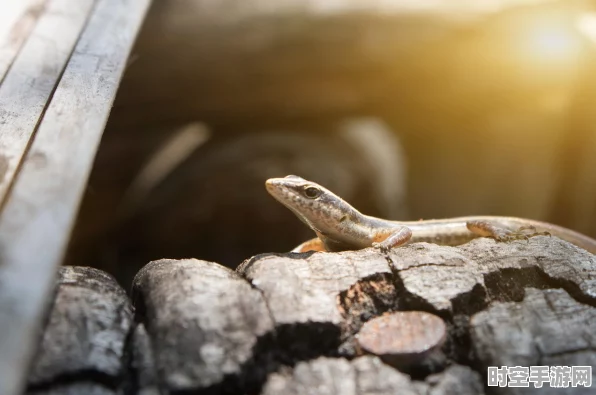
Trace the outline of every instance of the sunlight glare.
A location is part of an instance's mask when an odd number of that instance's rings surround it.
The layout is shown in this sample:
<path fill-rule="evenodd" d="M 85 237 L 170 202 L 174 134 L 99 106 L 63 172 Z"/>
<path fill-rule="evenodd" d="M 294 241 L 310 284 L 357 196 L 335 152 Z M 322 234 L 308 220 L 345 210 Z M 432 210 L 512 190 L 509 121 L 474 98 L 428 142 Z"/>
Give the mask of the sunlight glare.
<path fill-rule="evenodd" d="M 596 13 L 586 13 L 579 17 L 576 24 L 580 32 L 584 34 L 588 38 L 594 42 L 596 42 Z"/>
<path fill-rule="evenodd" d="M 526 45 L 529 54 L 545 61 L 562 61 L 574 59 L 580 52 L 582 48 L 582 43 L 580 38 L 576 31 L 572 27 L 565 24 L 557 24 L 541 23 L 531 27 L 531 29 L 528 33 Z"/>

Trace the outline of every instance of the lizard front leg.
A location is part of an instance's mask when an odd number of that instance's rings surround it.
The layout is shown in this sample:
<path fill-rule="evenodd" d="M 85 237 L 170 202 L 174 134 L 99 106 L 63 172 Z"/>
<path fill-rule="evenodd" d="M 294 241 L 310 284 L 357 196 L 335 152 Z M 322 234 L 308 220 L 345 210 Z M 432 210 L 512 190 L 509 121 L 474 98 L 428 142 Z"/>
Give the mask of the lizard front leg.
<path fill-rule="evenodd" d="M 523 226 L 514 231 L 503 228 L 486 221 L 468 221 L 465 226 L 475 234 L 482 237 L 490 237 L 500 242 L 518 240 L 523 239 L 527 240 L 531 237 L 542 235 L 546 235 L 550 236 L 550 233 L 545 231 L 541 232 L 537 231 L 535 227 L 531 225 L 527 226 Z"/>
<path fill-rule="evenodd" d="M 373 240 L 372 247 L 379 249 L 384 252 L 388 251 L 392 248 L 402 245 L 406 243 L 411 239 L 412 235 L 411 229 L 405 226 L 395 228 L 386 230 L 380 230 L 376 232 L 373 236 Z"/>

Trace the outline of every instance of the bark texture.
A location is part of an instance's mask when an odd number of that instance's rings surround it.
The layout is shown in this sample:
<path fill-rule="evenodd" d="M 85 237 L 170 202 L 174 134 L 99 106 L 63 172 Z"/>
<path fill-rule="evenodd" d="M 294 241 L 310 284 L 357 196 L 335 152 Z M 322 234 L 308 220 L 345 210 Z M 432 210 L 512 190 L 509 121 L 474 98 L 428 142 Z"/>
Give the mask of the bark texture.
<path fill-rule="evenodd" d="M 578 365 L 596 366 L 596 256 L 554 237 L 537 236 L 527 241 L 500 243 L 490 239 L 479 239 L 455 248 L 419 242 L 384 253 L 371 249 L 338 253 L 261 254 L 246 261 L 233 271 L 216 263 L 191 259 L 151 261 L 135 277 L 132 296 L 137 321 L 133 326 L 129 302 L 110 277 L 86 268 L 64 268 L 59 279 L 55 302 L 30 381 L 30 393 L 69 393 L 85 386 L 97 385 L 96 393 L 196 394 L 479 394 L 486 393 L 513 394 L 562 392 L 548 386 L 539 390 L 532 388 L 487 387 L 487 366 Z M 567 388 L 567 393 L 588 394 L 593 388 Z M 103 323 L 101 330 L 87 324 L 88 331 L 76 331 L 84 323 Z M 394 328 L 401 328 L 413 341 L 401 340 Z M 98 343 L 111 352 L 89 352 Z"/>

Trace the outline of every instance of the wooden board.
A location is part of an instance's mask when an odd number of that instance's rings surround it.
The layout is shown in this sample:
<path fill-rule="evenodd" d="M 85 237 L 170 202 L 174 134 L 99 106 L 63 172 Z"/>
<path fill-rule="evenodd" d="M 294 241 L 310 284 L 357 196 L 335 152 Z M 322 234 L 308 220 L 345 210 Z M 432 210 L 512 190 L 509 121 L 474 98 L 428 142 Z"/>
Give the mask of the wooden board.
<path fill-rule="evenodd" d="M 39 17 L 43 13 L 47 0 L 5 0 L 2 5 L 0 16 L 0 82 L 2 81 L 24 43 L 29 36 Z"/>
<path fill-rule="evenodd" d="M 22 159 L 31 138 L 72 51 L 77 40 L 91 11 L 94 0 L 83 0 L 78 2 L 75 8 L 70 0 L 52 0 L 48 4 L 35 27 L 31 33 L 0 87 L 0 159 L 0 203 L 4 201 L 7 192 L 11 185 L 15 173 Z"/>
<path fill-rule="evenodd" d="M 48 6 L 0 88 L 0 105 L 3 121 L 0 125 L 0 153 L 3 159 L 4 177 L 0 185 L 0 197 L 4 196 L 27 146 L 29 148 L 0 218 L 0 348 L 0 393 L 9 395 L 20 393 L 30 358 L 35 348 L 37 334 L 51 290 L 55 272 L 62 259 L 86 180 L 133 42 L 150 0 L 98 0 L 96 5 L 90 0 L 78 1 L 54 0 Z M 46 105 L 46 110 L 33 141 L 28 141 Z M 55 82 L 60 78 L 60 82 L 54 91 Z M 46 104 L 53 91 L 51 102 Z"/>

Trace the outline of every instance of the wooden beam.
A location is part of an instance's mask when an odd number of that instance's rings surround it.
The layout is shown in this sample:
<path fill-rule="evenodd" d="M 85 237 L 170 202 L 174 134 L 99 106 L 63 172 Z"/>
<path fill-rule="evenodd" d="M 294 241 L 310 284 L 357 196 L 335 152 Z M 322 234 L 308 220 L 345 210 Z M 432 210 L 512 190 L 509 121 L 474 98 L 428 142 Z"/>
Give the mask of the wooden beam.
<path fill-rule="evenodd" d="M 2 5 L 0 16 L 0 82 L 2 81 L 24 43 L 29 36 L 39 17 L 43 12 L 47 0 L 5 0 Z"/>
<path fill-rule="evenodd" d="M 4 201 L 5 197 L 37 125 L 74 47 L 96 0 L 80 0 L 74 7 L 71 0 L 51 0 L 13 64 L 0 87 L 0 204 Z"/>
<path fill-rule="evenodd" d="M 0 217 L 0 372 L 0 394 L 17 395 L 22 391 L 30 359 L 35 349 L 38 332 L 53 285 L 55 272 L 61 262 L 78 207 L 109 112 L 132 45 L 150 0 L 99 0 L 73 53 L 43 118 Z M 38 54 L 28 59 L 37 66 L 36 71 L 43 66 L 40 61 L 49 62 L 55 72 L 57 65 L 50 60 L 71 54 L 63 40 L 69 40 L 74 24 L 84 23 L 79 19 L 91 8 L 92 2 L 55 1 L 52 5 L 65 7 L 62 12 L 48 14 L 51 20 L 39 26 L 53 27 L 57 30 L 34 35 Z M 19 96 L 22 104 L 29 104 L 30 96 L 35 97 L 37 108 L 43 108 L 41 94 L 34 94 L 29 85 L 28 95 Z M 32 116 L 18 126 L 27 132 L 39 115 L 36 110 Z M 42 55 L 54 43 L 62 49 L 52 57 Z M 47 88 L 48 78 L 38 82 L 28 73 L 21 77 Z M 67 38 L 57 36 L 63 29 L 70 34 Z M 74 21 L 65 21 L 60 18 L 77 16 Z M 14 86 L 9 84 L 8 91 L 13 92 Z M 0 95 L 6 101 L 9 97 Z"/>

